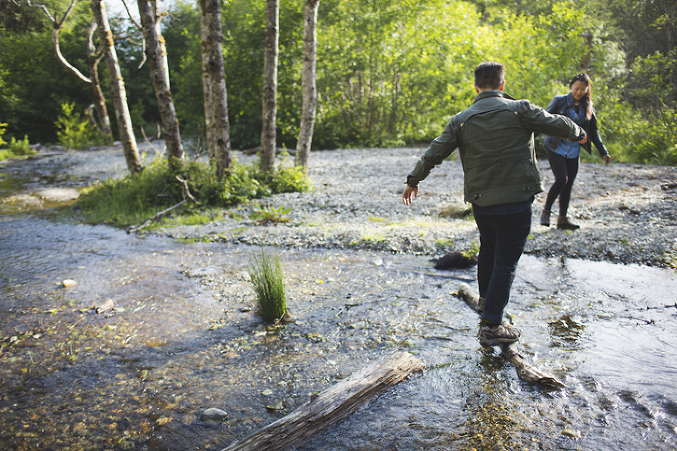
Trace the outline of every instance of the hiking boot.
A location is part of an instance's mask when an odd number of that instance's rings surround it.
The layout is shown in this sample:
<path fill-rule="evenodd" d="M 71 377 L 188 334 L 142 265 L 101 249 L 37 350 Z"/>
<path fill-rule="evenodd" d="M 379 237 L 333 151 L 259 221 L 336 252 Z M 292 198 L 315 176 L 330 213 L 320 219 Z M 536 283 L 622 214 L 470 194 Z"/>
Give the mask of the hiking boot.
<path fill-rule="evenodd" d="M 571 223 L 566 216 L 558 216 L 557 219 L 557 227 L 558 229 L 569 230 L 576 230 L 580 228 L 580 226 L 576 224 Z"/>
<path fill-rule="evenodd" d="M 544 209 L 542 212 L 540 219 L 540 224 L 544 226 L 549 227 L 550 225 L 550 219 L 551 211 L 549 210 Z"/>
<path fill-rule="evenodd" d="M 481 345 L 486 346 L 497 346 L 497 345 L 513 343 L 519 340 L 520 334 L 519 330 L 506 323 L 503 323 L 491 329 L 489 326 L 482 326 L 479 332 L 479 340 Z"/>
<path fill-rule="evenodd" d="M 481 314 L 484 310 L 486 302 L 486 299 L 479 296 L 477 308 L 477 312 Z"/>

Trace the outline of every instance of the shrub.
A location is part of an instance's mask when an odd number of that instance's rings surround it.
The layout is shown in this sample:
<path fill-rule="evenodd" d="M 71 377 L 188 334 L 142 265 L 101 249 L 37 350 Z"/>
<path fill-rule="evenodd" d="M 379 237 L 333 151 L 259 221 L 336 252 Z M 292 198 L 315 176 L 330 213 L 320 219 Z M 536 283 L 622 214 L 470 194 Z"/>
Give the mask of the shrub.
<path fill-rule="evenodd" d="M 109 180 L 84 190 L 76 203 L 89 223 L 106 223 L 121 226 L 137 224 L 184 199 L 183 184 L 177 180 L 176 173 L 169 170 L 165 159 L 158 157 L 139 174 L 127 176 L 121 179 Z M 196 209 L 223 208 L 268 196 L 274 193 L 287 192 L 296 187 L 305 190 L 309 189 L 309 183 L 303 171 L 291 170 L 278 171 L 272 176 L 262 174 L 256 164 L 245 166 L 235 163 L 227 176 L 221 180 L 217 179 L 214 169 L 200 162 L 188 162 L 179 175 L 185 181 L 191 195 L 195 198 L 196 202 L 182 206 L 181 211 L 194 216 Z M 268 212 L 269 219 L 277 219 L 281 223 L 288 209 Z M 294 174 L 293 179 L 288 174 Z"/>
<path fill-rule="evenodd" d="M 100 145 L 104 143 L 104 139 L 101 135 L 89 121 L 80 114 L 74 113 L 74 103 L 61 104 L 63 115 L 59 117 L 55 123 L 58 130 L 57 137 L 62 144 L 69 149 L 80 149 L 96 145 Z"/>
<path fill-rule="evenodd" d="M 287 314 L 284 278 L 283 272 L 279 260 L 279 256 L 275 255 L 271 256 L 262 250 L 258 256 L 254 254 L 250 263 L 250 268 L 249 273 L 254 290 L 256 294 L 258 307 L 259 312 L 266 322 L 275 322 L 281 320 Z"/>

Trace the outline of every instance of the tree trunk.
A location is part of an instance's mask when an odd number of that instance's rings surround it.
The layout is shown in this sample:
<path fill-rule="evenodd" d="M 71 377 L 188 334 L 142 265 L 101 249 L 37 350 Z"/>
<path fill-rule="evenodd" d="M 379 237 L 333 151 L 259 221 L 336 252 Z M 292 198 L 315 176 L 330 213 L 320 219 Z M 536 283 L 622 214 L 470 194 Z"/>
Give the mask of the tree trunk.
<path fill-rule="evenodd" d="M 167 150 L 167 155 L 169 166 L 172 171 L 181 171 L 184 153 L 180 135 L 179 122 L 177 117 L 169 84 L 168 69 L 166 65 L 166 51 L 163 52 L 164 46 L 160 43 L 164 40 L 158 33 L 157 22 L 157 6 L 155 0 L 137 0 L 143 33 L 146 43 L 146 55 L 149 65 L 151 78 L 157 101 L 161 118 L 162 128 Z"/>
<path fill-rule="evenodd" d="M 214 155 L 216 163 L 216 173 L 218 178 L 222 179 L 226 171 L 231 168 L 231 163 L 226 83 L 225 79 L 222 46 L 223 38 L 221 20 L 221 8 L 219 0 L 199 0 L 201 19 L 202 52 L 203 70 L 207 71 L 207 76 L 203 76 L 203 82 L 208 79 L 208 85 L 203 88 L 205 100 L 205 117 L 208 127 L 211 118 L 211 126 L 212 134 L 207 130 L 208 145 L 211 137 L 214 147 L 214 151 L 208 151 L 210 155 Z"/>
<path fill-rule="evenodd" d="M 319 0 L 306 0 L 304 16 L 304 56 L 302 72 L 302 93 L 303 99 L 301 120 L 296 149 L 295 162 L 295 166 L 307 167 L 312 141 L 317 104 L 316 75 L 317 47 L 317 16 Z"/>
<path fill-rule="evenodd" d="M 222 451 L 277 451 L 297 446 L 314 434 L 332 424 L 346 417 L 367 401 L 384 390 L 406 379 L 410 374 L 421 371 L 425 368 L 423 362 L 407 352 L 396 352 L 345 379 L 319 394 L 315 399 L 243 440 L 231 445 Z"/>
<path fill-rule="evenodd" d="M 211 167 L 216 164 L 216 146 L 214 134 L 214 110 L 212 104 L 212 95 L 211 80 L 209 68 L 210 59 L 206 44 L 209 37 L 209 25 L 208 21 L 209 17 L 203 10 L 203 4 L 200 4 L 201 37 L 202 47 L 201 53 L 202 69 L 203 97 L 205 120 L 205 144 Z"/>
<path fill-rule="evenodd" d="M 266 0 L 265 56 L 264 61 L 263 88 L 263 104 L 260 164 L 261 170 L 265 173 L 272 173 L 275 168 L 276 140 L 277 82 L 277 71 L 279 47 L 279 0 Z"/>
<path fill-rule="evenodd" d="M 113 143 L 113 138 L 110 121 L 105 102 L 105 97 L 102 91 L 98 75 L 98 65 L 104 53 L 98 54 L 93 43 L 93 36 L 97 27 L 96 22 L 92 22 L 87 34 L 87 59 L 90 75 L 91 84 L 90 85 L 94 102 L 93 104 L 97 114 L 97 123 L 101 133 L 109 143 Z"/>
<path fill-rule="evenodd" d="M 105 9 L 101 0 L 91 0 L 91 7 L 97 23 L 100 39 L 104 46 L 110 81 L 111 83 L 111 93 L 115 108 L 119 134 L 128 168 L 131 174 L 135 174 L 140 173 L 143 169 L 139 156 L 126 97 L 126 93 L 114 45 L 113 35 L 108 21 Z"/>

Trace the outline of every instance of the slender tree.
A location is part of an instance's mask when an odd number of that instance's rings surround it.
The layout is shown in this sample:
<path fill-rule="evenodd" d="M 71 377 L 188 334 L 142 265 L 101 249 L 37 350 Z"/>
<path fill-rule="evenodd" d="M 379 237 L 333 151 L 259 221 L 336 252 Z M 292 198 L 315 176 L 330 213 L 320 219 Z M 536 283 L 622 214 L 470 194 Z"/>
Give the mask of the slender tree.
<path fill-rule="evenodd" d="M 279 48 L 279 0 L 266 0 L 266 9 L 265 48 L 263 85 L 263 118 L 261 138 L 260 167 L 263 172 L 272 173 L 275 168 L 276 138 L 277 92 L 277 72 Z"/>
<path fill-rule="evenodd" d="M 102 0 L 91 0 L 91 7 L 94 14 L 99 32 L 99 36 L 104 48 L 111 85 L 111 93 L 116 113 L 119 134 L 128 168 L 131 174 L 136 174 L 142 171 L 143 169 L 139 156 L 126 97 L 126 93 L 114 44 L 113 36 Z"/>
<path fill-rule="evenodd" d="M 317 105 L 316 73 L 317 51 L 317 16 L 319 0 L 306 0 L 305 4 L 304 19 L 304 55 L 302 71 L 302 112 L 299 132 L 296 149 L 295 162 L 295 166 L 307 167 L 312 141 Z"/>
<path fill-rule="evenodd" d="M 35 4 L 28 0 L 25 1 L 30 7 L 40 9 L 49 19 L 53 26 L 52 34 L 53 48 L 54 54 L 58 62 L 68 71 L 80 80 L 90 86 L 93 98 L 93 105 L 98 117 L 98 121 L 90 115 L 93 123 L 99 130 L 102 135 L 107 141 L 112 142 L 113 140 L 109 117 L 105 103 L 105 98 L 98 79 L 98 64 L 103 56 L 103 52 L 98 52 L 94 46 L 92 38 L 93 34 L 96 29 L 96 23 L 93 23 L 88 30 L 87 39 L 87 60 L 90 74 L 89 78 L 84 75 L 75 67 L 69 63 L 61 53 L 59 41 L 59 33 L 61 29 L 73 10 L 77 0 L 72 0 L 67 10 L 63 15 L 59 21 L 55 12 L 53 15 L 44 4 Z"/>
<path fill-rule="evenodd" d="M 211 130 L 211 138 L 214 151 L 209 150 L 209 155 L 213 155 L 216 162 L 216 175 L 220 180 L 231 166 L 230 144 L 226 85 L 223 58 L 223 37 L 221 19 L 221 8 L 219 0 L 199 0 L 201 20 L 203 82 L 205 82 L 204 90 L 205 116 L 208 125 Z M 206 70 L 207 76 L 203 75 Z"/>
<path fill-rule="evenodd" d="M 98 120 L 93 122 L 98 126 L 101 133 L 109 142 L 113 143 L 113 137 L 108 113 L 103 92 L 100 84 L 98 72 L 98 65 L 104 55 L 102 49 L 97 50 L 94 44 L 94 36 L 97 26 L 96 22 L 93 22 L 88 29 L 87 38 L 87 59 L 91 82 L 90 87 L 94 101 L 93 106 L 97 113 Z"/>
<path fill-rule="evenodd" d="M 169 73 L 167 66 L 166 50 L 163 44 L 164 40 L 158 30 L 160 21 L 157 11 L 157 5 L 155 0 L 137 0 L 145 44 L 145 52 L 150 70 L 151 78 L 157 101 L 161 118 L 162 128 L 167 150 L 167 155 L 169 166 L 173 171 L 181 170 L 184 153 L 180 135 L 179 125 L 170 88 Z"/>

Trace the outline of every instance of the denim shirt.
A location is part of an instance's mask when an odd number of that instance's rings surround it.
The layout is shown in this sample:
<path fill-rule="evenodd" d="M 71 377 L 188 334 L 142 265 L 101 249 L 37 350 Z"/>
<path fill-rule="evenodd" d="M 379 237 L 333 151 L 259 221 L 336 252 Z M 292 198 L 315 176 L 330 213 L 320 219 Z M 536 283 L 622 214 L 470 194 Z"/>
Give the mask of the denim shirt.
<path fill-rule="evenodd" d="M 581 146 L 578 141 L 572 141 L 565 139 L 561 139 L 554 152 L 568 159 L 574 159 L 579 157 Z M 577 125 L 582 126 L 585 121 L 585 109 L 579 106 L 579 112 L 576 114 L 575 107 L 575 102 L 571 93 L 568 93 L 566 101 L 566 105 L 563 114 L 573 120 Z"/>

